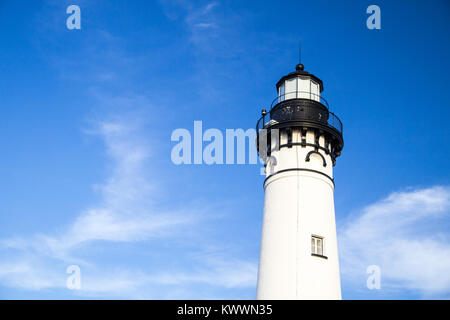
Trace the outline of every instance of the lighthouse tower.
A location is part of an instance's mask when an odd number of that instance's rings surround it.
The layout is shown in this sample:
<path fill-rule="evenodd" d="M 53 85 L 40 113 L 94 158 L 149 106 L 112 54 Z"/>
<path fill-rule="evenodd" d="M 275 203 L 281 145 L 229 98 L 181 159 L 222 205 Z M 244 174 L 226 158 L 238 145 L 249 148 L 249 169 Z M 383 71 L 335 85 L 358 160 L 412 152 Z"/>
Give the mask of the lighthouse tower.
<path fill-rule="evenodd" d="M 276 85 L 278 94 L 269 111 L 263 110 L 261 119 L 257 122 L 257 146 L 259 155 L 265 162 L 265 175 L 264 188 L 265 192 L 262 237 L 258 276 L 257 299 L 341 299 L 341 294 L 334 203 L 334 191 L 333 166 L 343 147 L 343 128 L 340 119 L 330 111 L 328 104 L 322 96 L 323 84 L 319 78 L 305 71 L 301 63 L 296 66 L 296 71 L 283 76 Z"/>

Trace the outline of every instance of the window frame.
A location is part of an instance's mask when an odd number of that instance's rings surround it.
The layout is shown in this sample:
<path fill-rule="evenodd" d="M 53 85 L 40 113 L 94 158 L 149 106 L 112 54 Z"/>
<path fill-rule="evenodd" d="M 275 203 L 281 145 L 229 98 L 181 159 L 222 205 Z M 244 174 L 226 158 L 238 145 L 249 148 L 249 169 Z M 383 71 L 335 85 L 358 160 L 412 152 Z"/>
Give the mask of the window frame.
<path fill-rule="evenodd" d="M 327 258 L 324 254 L 325 252 L 324 237 L 313 234 L 311 236 L 311 255 L 314 256 L 323 258 L 327 259 Z M 319 252 L 318 248 L 320 247 L 321 250 Z M 320 243 L 320 246 L 317 244 Z"/>

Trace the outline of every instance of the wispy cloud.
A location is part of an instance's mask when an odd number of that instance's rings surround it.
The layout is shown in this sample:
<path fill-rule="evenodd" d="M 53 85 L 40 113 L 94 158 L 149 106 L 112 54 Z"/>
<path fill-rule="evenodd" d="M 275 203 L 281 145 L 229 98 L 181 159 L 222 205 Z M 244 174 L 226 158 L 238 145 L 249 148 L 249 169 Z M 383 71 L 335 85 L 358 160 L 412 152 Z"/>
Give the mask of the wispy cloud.
<path fill-rule="evenodd" d="M 378 265 L 381 269 L 382 278 L 381 289 L 388 297 L 391 292 L 406 290 L 426 297 L 445 298 L 450 297 L 450 276 L 448 272 L 450 264 L 450 235 L 448 230 L 450 219 L 450 188 L 442 186 L 436 186 L 430 188 L 391 193 L 388 197 L 366 207 L 358 214 L 351 215 L 343 228 L 339 232 L 340 250 L 343 280 L 361 288 L 365 287 L 366 269 L 368 265 Z"/>
<path fill-rule="evenodd" d="M 58 287 L 62 287 L 64 284 L 64 273 L 59 273 L 59 278 L 57 273 L 53 273 L 47 268 L 43 268 L 33 259 L 29 259 L 25 256 L 23 256 L 18 259 L 13 259 L 10 261 L 2 261 L 0 264 L 0 283 L 7 286 L 32 290 L 39 290 Z"/>
<path fill-rule="evenodd" d="M 209 2 L 200 6 L 188 1 L 161 1 L 166 16 L 172 19 L 182 18 L 182 21 L 187 28 L 190 42 L 199 48 L 204 49 L 211 45 L 211 40 L 217 38 L 222 31 L 221 27 L 223 20 L 220 15 L 216 11 L 220 4 L 215 1 Z"/>
<path fill-rule="evenodd" d="M 256 284 L 257 267 L 254 263 L 222 256 L 202 256 L 202 258 L 204 265 L 198 270 L 194 272 L 182 272 L 170 273 L 164 272 L 157 274 L 157 276 L 153 278 L 155 282 L 163 284 L 201 283 L 228 288 L 245 287 L 243 288 L 252 287 Z"/>
<path fill-rule="evenodd" d="M 219 4 L 216 2 L 212 2 L 200 8 L 194 8 L 188 9 L 185 19 L 185 23 L 190 31 L 190 41 L 196 45 L 202 47 L 207 43 L 209 43 L 212 38 L 217 38 L 220 32 L 219 27 L 219 20 L 218 16 L 214 12 L 214 8 Z"/>
<path fill-rule="evenodd" d="M 162 299 L 181 299 L 224 298 L 225 294 L 217 294 L 217 289 L 237 289 L 255 287 L 256 282 L 257 266 L 253 263 L 223 256 L 215 256 L 201 255 L 194 262 L 196 270 L 161 270 L 150 273 L 146 271 L 125 269 L 116 269 L 108 274 L 97 272 L 82 281 L 84 285 L 77 295 L 94 297 L 111 296 L 141 299 Z"/>
<path fill-rule="evenodd" d="M 159 189 L 158 182 L 150 179 L 151 171 L 151 152 L 139 133 L 138 125 L 127 119 L 127 123 L 119 121 L 99 121 L 94 129 L 86 131 L 90 135 L 95 134 L 102 138 L 106 148 L 111 174 L 104 184 L 97 185 L 96 189 L 102 196 L 98 203 L 81 212 L 63 232 L 54 235 L 40 234 L 31 237 L 7 239 L 1 240 L 2 250 L 10 252 L 10 258 L 0 265 L 0 282 L 7 286 L 36 290 L 52 288 L 64 288 L 66 275 L 64 271 L 68 264 L 76 263 L 82 265 L 84 270 L 90 270 L 83 279 L 83 287 L 75 294 L 89 297 L 114 296 L 124 298 L 150 298 L 170 296 L 170 290 L 178 291 L 197 284 L 227 288 L 253 287 L 256 282 L 256 263 L 225 256 L 217 256 L 213 254 L 203 254 L 194 259 L 184 258 L 180 248 L 174 248 L 172 254 L 190 264 L 192 268 L 175 267 L 169 270 L 159 263 L 150 269 L 152 273 L 140 271 L 140 267 L 107 267 L 108 272 L 100 271 L 97 259 L 86 259 L 78 248 L 83 245 L 84 250 L 91 244 L 109 242 L 123 243 L 150 242 L 156 244 L 156 250 L 171 250 L 166 247 L 158 248 L 158 243 L 163 244 L 162 239 L 183 239 L 186 235 L 186 227 L 201 234 L 204 226 L 204 211 L 209 209 L 208 205 L 189 204 L 182 208 L 160 209 L 152 195 Z"/>
<path fill-rule="evenodd" d="M 56 257 L 67 257 L 70 250 L 82 243 L 96 240 L 115 241 L 140 241 L 154 237 L 164 237 L 174 232 L 177 227 L 188 225 L 195 221 L 194 213 L 184 210 L 180 212 L 161 211 L 152 204 L 152 193 L 157 187 L 157 183 L 147 180 L 147 164 L 149 151 L 145 145 L 139 143 L 139 137 L 135 136 L 132 125 L 116 122 L 100 122 L 93 132 L 99 135 L 104 141 L 111 165 L 111 175 L 104 184 L 95 186 L 102 195 L 100 203 L 84 210 L 64 233 L 58 236 L 38 235 L 31 241 L 20 239 L 4 240 L 4 244 L 10 247 L 16 246 L 31 245 L 35 248 L 41 246 L 40 251 Z"/>
<path fill-rule="evenodd" d="M 136 72 L 142 68 L 140 57 L 126 50 L 126 40 L 108 32 L 95 29 L 79 39 L 79 47 L 73 58 L 70 54 L 59 54 L 49 49 L 58 45 L 65 35 L 64 28 L 56 33 L 46 31 L 56 25 L 47 23 L 41 33 L 37 46 L 47 62 L 59 72 L 62 81 L 77 84 L 92 98 L 96 106 L 86 109 L 90 123 L 89 128 L 82 130 L 88 137 L 101 140 L 106 156 L 105 167 L 108 173 L 106 179 L 93 187 L 99 199 L 78 212 L 64 213 L 75 218 L 65 225 L 49 225 L 56 231 L 0 239 L 0 286 L 31 290 L 66 290 L 66 269 L 69 264 L 80 264 L 82 271 L 82 289 L 74 292 L 64 291 L 66 296 L 136 298 L 224 298 L 223 292 L 214 288 L 238 289 L 256 287 L 256 263 L 233 252 L 224 253 L 220 246 L 221 240 L 213 238 L 215 223 L 209 223 L 215 219 L 223 219 L 224 214 L 216 208 L 221 204 L 213 204 L 198 197 L 193 197 L 191 202 L 162 204 L 159 200 L 170 195 L 170 190 L 164 190 L 165 183 L 157 179 L 163 169 L 155 166 L 155 160 L 160 154 L 154 151 L 161 142 L 153 137 L 150 141 L 147 124 L 143 120 L 157 107 L 152 104 L 147 92 L 136 95 L 133 90 L 137 81 L 134 77 Z M 197 9 L 185 2 L 181 22 L 189 27 L 189 41 L 212 38 L 220 29 L 220 21 L 216 20 L 215 10 L 219 3 L 211 2 Z M 44 11 L 52 17 L 59 15 L 61 5 L 54 2 Z M 134 258 L 127 262 L 121 255 L 124 246 Z M 89 253 L 98 248 L 102 256 L 93 256 Z M 203 251 L 215 245 L 214 253 Z M 157 95 L 171 94 L 170 90 Z"/>

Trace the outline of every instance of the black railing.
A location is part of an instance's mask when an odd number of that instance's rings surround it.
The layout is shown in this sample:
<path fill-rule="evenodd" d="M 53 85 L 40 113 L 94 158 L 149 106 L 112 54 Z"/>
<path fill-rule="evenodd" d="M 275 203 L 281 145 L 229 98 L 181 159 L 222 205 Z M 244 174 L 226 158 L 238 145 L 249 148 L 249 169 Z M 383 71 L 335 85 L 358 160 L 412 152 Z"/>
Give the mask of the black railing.
<path fill-rule="evenodd" d="M 279 96 L 273 100 L 270 107 L 271 109 L 276 105 L 281 102 L 284 101 L 291 99 L 306 99 L 315 101 L 319 102 L 323 105 L 328 109 L 329 109 L 329 107 L 328 103 L 324 98 L 317 94 L 311 92 L 305 91 L 293 91 L 291 92 L 285 93 Z"/>
<path fill-rule="evenodd" d="M 343 133 L 343 126 L 341 121 L 333 112 L 329 112 L 328 124 L 332 127 L 336 129 L 342 136 Z"/>
<path fill-rule="evenodd" d="M 308 92 L 297 91 L 295 92 L 290 92 L 279 96 L 272 102 L 270 112 L 263 112 L 262 117 L 258 120 L 256 129 L 257 133 L 268 125 L 270 121 L 283 122 L 306 121 L 328 126 L 336 130 L 342 137 L 343 131 L 343 126 L 341 121 L 333 112 L 329 111 L 329 107 L 327 101 L 318 95 Z M 311 99 L 306 97 L 306 94 L 316 99 Z"/>

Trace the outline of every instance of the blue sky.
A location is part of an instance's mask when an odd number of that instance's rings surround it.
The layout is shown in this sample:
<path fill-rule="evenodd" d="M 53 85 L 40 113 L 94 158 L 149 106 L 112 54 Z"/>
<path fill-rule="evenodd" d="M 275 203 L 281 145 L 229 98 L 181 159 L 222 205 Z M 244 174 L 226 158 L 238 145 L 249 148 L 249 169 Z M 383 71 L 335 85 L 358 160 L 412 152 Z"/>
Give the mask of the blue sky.
<path fill-rule="evenodd" d="M 343 299 L 413 299 L 450 297 L 450 185 L 449 154 L 450 83 L 449 4 L 445 1 L 279 1 L 275 2 L 255 1 L 23 1 L 1 0 L 0 5 L 0 151 L 0 298 L 58 298 L 63 299 L 96 298 L 231 298 L 254 299 L 264 197 L 259 165 L 174 165 L 171 161 L 171 132 L 179 127 L 192 130 L 194 119 L 203 121 L 203 128 L 253 128 L 262 108 L 267 108 L 276 94 L 275 83 L 286 73 L 293 71 L 298 59 L 298 44 L 301 40 L 304 68 L 324 80 L 324 96 L 344 124 L 344 150 L 335 167 L 335 198 Z M 81 6 L 81 30 L 66 29 L 66 7 L 72 3 Z M 79 264 L 82 276 L 82 290 L 66 289 L 66 267 Z M 381 290 L 366 289 L 366 267 L 373 264 L 381 266 Z M 376 3 L 381 9 L 381 30 L 366 29 L 366 7 Z"/>

